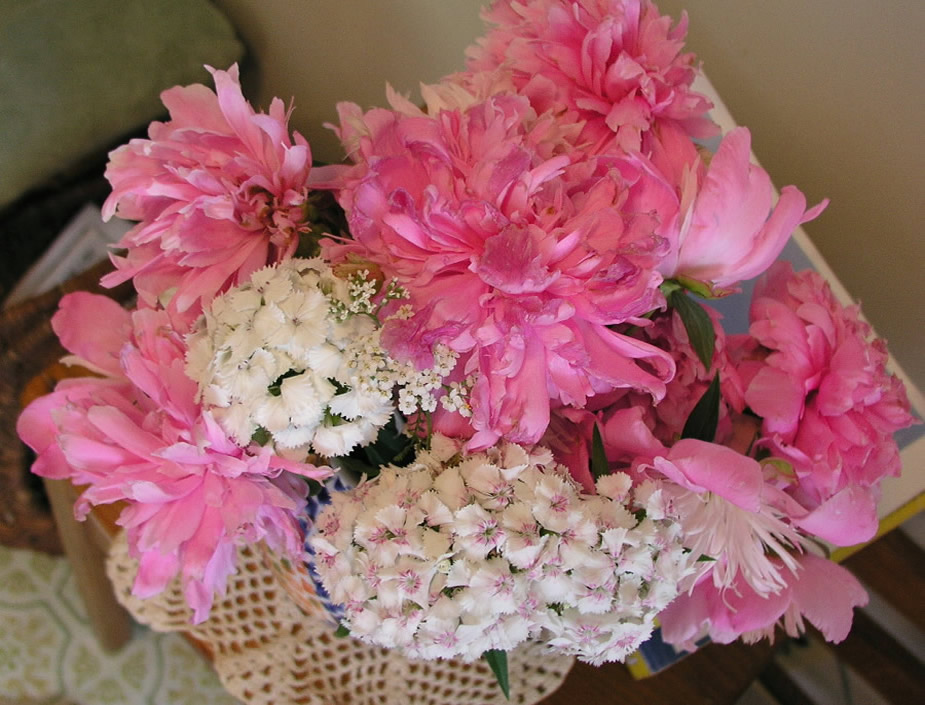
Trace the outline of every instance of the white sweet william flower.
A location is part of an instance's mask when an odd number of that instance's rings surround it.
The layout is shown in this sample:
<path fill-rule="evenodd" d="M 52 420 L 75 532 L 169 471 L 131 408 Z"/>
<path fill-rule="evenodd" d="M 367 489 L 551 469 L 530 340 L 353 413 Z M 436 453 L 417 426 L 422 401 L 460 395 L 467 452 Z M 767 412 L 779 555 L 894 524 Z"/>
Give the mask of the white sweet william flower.
<path fill-rule="evenodd" d="M 435 352 L 436 368 L 421 371 L 394 360 L 382 349 L 373 300 L 377 285 L 362 273 L 346 282 L 338 278 L 324 261 L 293 258 L 254 272 L 249 281 L 215 298 L 188 337 L 187 375 L 198 383 L 200 399 L 235 442 L 244 447 L 254 441 L 273 444 L 280 454 L 294 458 L 312 451 L 327 457 L 348 455 L 355 447 L 371 443 L 394 415 L 393 392 L 397 387 L 407 413 L 434 410 L 443 377 L 452 369 L 457 354 L 442 348 Z"/>
<path fill-rule="evenodd" d="M 540 526 L 533 516 L 531 509 L 527 504 L 517 503 L 505 509 L 502 514 L 501 522 L 506 534 L 505 554 L 513 566 L 522 570 L 527 570 L 535 564 L 546 543 L 546 537 L 540 534 Z"/>
<path fill-rule="evenodd" d="M 458 545 L 470 558 L 483 559 L 492 551 L 498 548 L 504 541 L 505 535 L 500 523 L 499 517 L 480 505 L 474 503 L 466 506 L 457 512 L 454 527 Z"/>
<path fill-rule="evenodd" d="M 311 443 L 313 448 L 321 455 L 332 457 L 347 455 L 353 448 L 370 443 L 375 439 L 380 427 L 361 418 L 354 422 L 326 423 L 319 425 L 315 431 Z"/>
<path fill-rule="evenodd" d="M 346 493 L 319 516 L 314 537 L 318 571 L 328 592 L 345 597 L 345 624 L 354 636 L 382 647 L 401 647 L 410 657 L 475 659 L 488 649 L 509 649 L 529 638 L 545 639 L 551 647 L 594 663 L 622 659 L 650 635 L 655 616 L 678 594 L 679 587 L 694 571 L 693 557 L 681 545 L 681 531 L 671 503 L 657 483 L 634 489 L 626 476 L 600 483 L 607 493 L 584 495 L 562 467 L 554 464 L 548 451 L 507 444 L 461 459 L 457 443 L 436 435 L 429 451 L 421 451 L 408 468 L 385 467 L 377 478 Z"/>
<path fill-rule="evenodd" d="M 632 480 L 628 474 L 621 472 L 617 472 L 612 474 L 603 476 L 597 479 L 596 484 L 596 488 L 599 495 L 610 498 L 619 502 L 623 500 L 627 495 L 632 487 Z"/>
<path fill-rule="evenodd" d="M 548 635 L 548 643 L 554 649 L 576 655 L 583 661 L 596 665 L 617 660 L 621 661 L 638 648 L 651 635 L 654 625 L 652 617 L 640 620 L 630 619 L 615 620 L 611 614 L 585 614 L 576 609 L 567 609 L 560 615 L 550 616 L 545 625 Z"/>

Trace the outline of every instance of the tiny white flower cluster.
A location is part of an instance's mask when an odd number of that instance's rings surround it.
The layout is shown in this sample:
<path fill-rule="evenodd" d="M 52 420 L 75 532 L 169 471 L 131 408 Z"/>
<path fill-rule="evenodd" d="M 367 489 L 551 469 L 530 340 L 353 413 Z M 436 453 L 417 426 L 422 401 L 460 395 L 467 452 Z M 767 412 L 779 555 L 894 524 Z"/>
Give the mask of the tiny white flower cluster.
<path fill-rule="evenodd" d="M 188 338 L 186 374 L 198 383 L 200 398 L 231 437 L 243 447 L 255 440 L 273 443 L 278 452 L 300 459 L 311 451 L 330 458 L 348 454 L 354 447 L 372 442 L 394 414 L 392 394 L 395 387 L 415 400 L 401 408 L 407 413 L 434 406 L 435 392 L 455 362 L 435 354 L 442 364 L 432 371 L 411 370 L 391 359 L 381 347 L 374 303 L 375 282 L 366 282 L 362 272 L 346 280 L 338 278 L 321 259 L 293 259 L 256 271 L 249 281 L 215 298 Z"/>
<path fill-rule="evenodd" d="M 443 388 L 445 377 L 451 373 L 459 355 L 444 344 L 436 344 L 433 351 L 434 364 L 430 369 L 418 370 L 412 362 L 400 362 L 391 357 L 383 348 L 380 341 L 381 330 L 377 329 L 368 335 L 350 342 L 344 351 L 350 370 L 350 384 L 366 393 L 389 396 L 394 388 L 398 387 L 398 409 L 402 414 L 410 415 L 418 411 L 432 412 L 436 409 L 437 397 L 435 393 Z"/>
<path fill-rule="evenodd" d="M 694 560 L 681 544 L 680 527 L 660 486 L 652 481 L 633 489 L 629 477 L 621 473 L 598 480 L 598 495 L 584 495 L 544 448 L 529 451 L 513 443 L 460 459 L 456 443 L 435 434 L 430 451 L 420 451 L 411 467 L 385 467 L 377 478 L 336 496 L 317 520 L 312 541 L 316 568 L 331 599 L 345 606 L 344 624 L 355 637 L 379 646 L 402 648 L 410 657 L 476 659 L 487 649 L 509 650 L 527 638 L 539 637 L 556 649 L 596 664 L 625 658 L 652 633 L 654 617 L 678 594 L 679 584 L 694 571 Z"/>
<path fill-rule="evenodd" d="M 375 279 L 370 278 L 370 270 L 365 269 L 352 273 L 346 277 L 347 295 L 344 299 L 336 299 L 331 301 L 331 313 L 338 322 L 345 321 L 352 316 L 364 314 L 375 317 L 378 307 L 375 300 L 379 285 Z M 390 280 L 386 294 L 386 300 L 402 298 L 407 298 L 407 292 L 392 280 Z"/>
<path fill-rule="evenodd" d="M 471 390 L 475 383 L 475 376 L 469 376 L 461 382 L 451 382 L 445 386 L 446 392 L 440 399 L 441 406 L 448 411 L 459 413 L 462 417 L 467 418 L 472 417 L 472 409 L 469 400 L 469 395 Z"/>

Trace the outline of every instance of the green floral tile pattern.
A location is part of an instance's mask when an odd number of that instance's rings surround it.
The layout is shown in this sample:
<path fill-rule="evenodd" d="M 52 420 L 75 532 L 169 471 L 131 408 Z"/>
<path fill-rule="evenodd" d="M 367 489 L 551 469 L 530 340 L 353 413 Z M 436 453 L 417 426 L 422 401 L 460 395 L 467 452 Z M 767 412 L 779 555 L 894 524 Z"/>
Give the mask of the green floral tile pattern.
<path fill-rule="evenodd" d="M 20 697 L 43 697 L 53 694 L 48 688 L 48 675 L 56 672 L 56 663 L 68 637 L 67 632 L 59 622 L 46 613 L 40 606 L 5 611 L 0 618 L 0 681 L 4 684 L 1 692 L 5 695 Z"/>
<path fill-rule="evenodd" d="M 68 564 L 64 559 L 0 546 L 0 702 L 19 699 L 45 703 L 71 702 L 83 705 L 233 705 L 239 702 L 224 691 L 212 669 L 183 638 L 176 634 L 159 634 L 138 626 L 131 641 L 117 654 L 106 653 L 98 645 L 91 631 Z"/>

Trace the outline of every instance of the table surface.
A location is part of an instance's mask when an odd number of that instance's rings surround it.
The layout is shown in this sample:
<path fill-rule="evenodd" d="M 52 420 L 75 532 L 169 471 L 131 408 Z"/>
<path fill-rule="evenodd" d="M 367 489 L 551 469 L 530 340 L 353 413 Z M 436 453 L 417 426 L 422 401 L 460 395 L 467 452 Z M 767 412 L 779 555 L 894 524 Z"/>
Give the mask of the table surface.
<path fill-rule="evenodd" d="M 729 645 L 712 644 L 704 647 L 663 671 L 646 679 L 634 680 L 622 664 L 606 664 L 598 668 L 577 662 L 560 689 L 542 701 L 543 705 L 600 705 L 618 703 L 622 705 L 733 705 L 771 660 L 772 647 L 766 642 L 751 646 L 737 642 Z"/>

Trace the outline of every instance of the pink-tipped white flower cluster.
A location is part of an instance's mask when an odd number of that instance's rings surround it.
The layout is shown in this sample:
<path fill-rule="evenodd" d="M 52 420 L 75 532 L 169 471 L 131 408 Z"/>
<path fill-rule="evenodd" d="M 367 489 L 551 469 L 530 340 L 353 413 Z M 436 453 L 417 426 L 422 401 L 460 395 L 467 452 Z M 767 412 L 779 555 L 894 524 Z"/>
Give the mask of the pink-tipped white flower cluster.
<path fill-rule="evenodd" d="M 508 444 L 460 458 L 459 445 L 436 435 L 430 451 L 421 451 L 409 468 L 385 467 L 376 479 L 333 497 L 333 504 L 320 515 L 312 541 L 318 571 L 332 599 L 346 606 L 345 622 L 354 636 L 380 646 L 401 648 L 413 657 L 475 659 L 488 649 L 510 649 L 527 638 L 539 636 L 554 648 L 595 664 L 624 658 L 652 633 L 654 617 L 677 595 L 683 580 L 693 572 L 693 559 L 680 543 L 681 528 L 660 485 L 651 481 L 633 489 L 627 475 L 612 475 L 599 480 L 597 495 L 583 495 L 562 466 L 555 465 L 550 452 Z"/>

